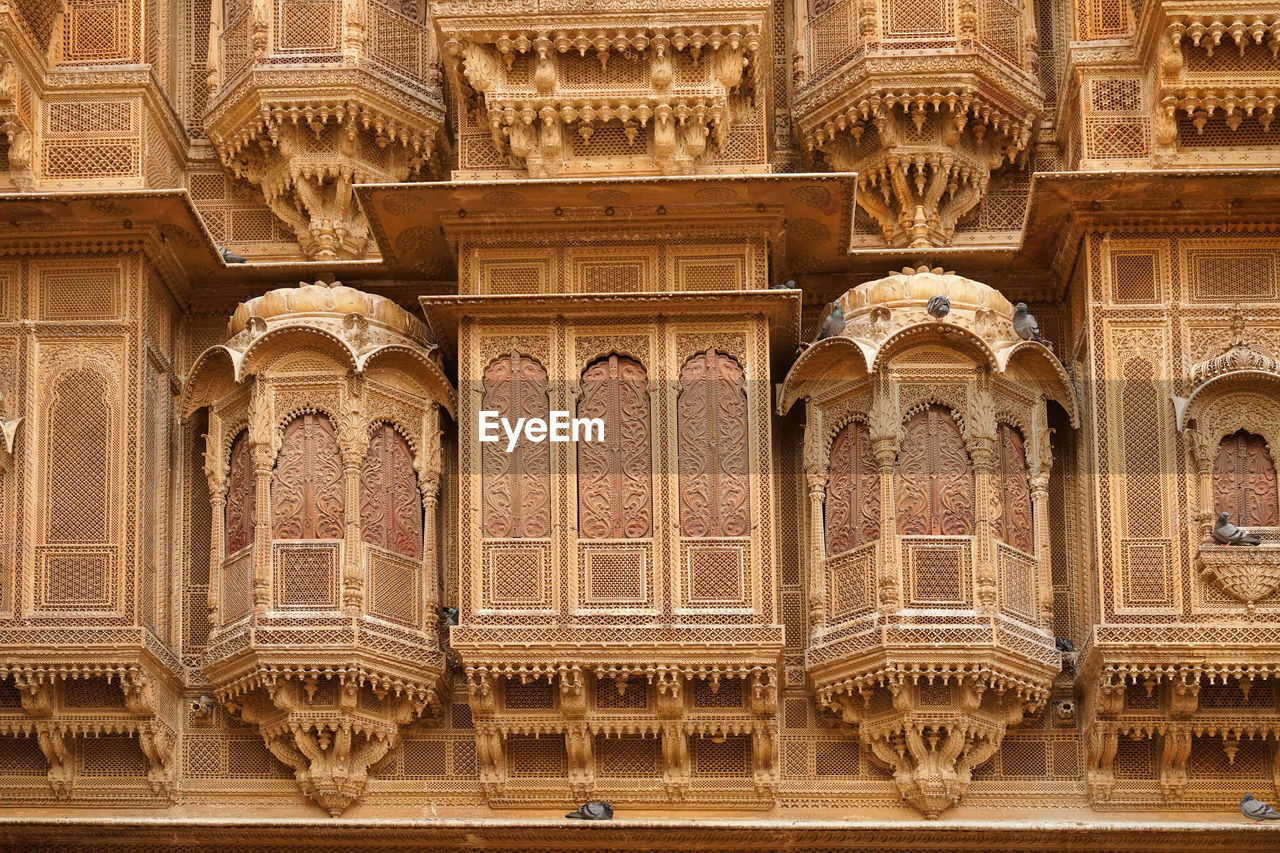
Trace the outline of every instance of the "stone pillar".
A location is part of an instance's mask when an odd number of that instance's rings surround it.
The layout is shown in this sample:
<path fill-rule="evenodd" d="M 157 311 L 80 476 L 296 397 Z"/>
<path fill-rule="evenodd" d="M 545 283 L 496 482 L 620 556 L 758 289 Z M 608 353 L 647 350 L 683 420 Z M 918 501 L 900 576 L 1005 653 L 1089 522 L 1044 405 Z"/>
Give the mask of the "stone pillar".
<path fill-rule="evenodd" d="M 901 423 L 892 388 L 882 373 L 876 380 L 873 403 L 869 416 L 869 430 L 872 449 L 879 473 L 880 507 L 880 535 L 878 577 L 878 603 L 882 613 L 891 613 L 901 608 L 902 572 L 898 542 L 894 472 L 901 430 Z"/>
<path fill-rule="evenodd" d="M 255 532 L 252 550 L 253 572 L 253 610 L 256 615 L 264 614 L 272 607 L 272 509 L 270 483 L 276 450 L 275 431 L 270 390 L 264 379 L 255 378 L 249 409 L 249 438 L 255 489 Z"/>

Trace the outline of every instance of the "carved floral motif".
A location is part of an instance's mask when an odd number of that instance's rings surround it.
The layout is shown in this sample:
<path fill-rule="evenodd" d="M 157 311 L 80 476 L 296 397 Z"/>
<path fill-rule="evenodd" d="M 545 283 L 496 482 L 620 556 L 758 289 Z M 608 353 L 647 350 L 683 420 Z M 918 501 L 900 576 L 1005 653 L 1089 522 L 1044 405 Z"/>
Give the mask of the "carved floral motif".
<path fill-rule="evenodd" d="M 226 501 L 226 555 L 234 554 L 253 542 L 256 516 L 256 496 L 248 431 L 244 430 L 237 436 L 232 445 L 230 456 L 230 469 Z"/>
<path fill-rule="evenodd" d="M 413 455 L 406 441 L 391 425 L 383 423 L 374 429 L 363 461 L 360 479 L 361 489 L 360 519 L 363 541 L 412 558 L 420 557 L 422 551 L 423 517 L 422 499 L 413 465 Z"/>
<path fill-rule="evenodd" d="M 273 527 L 273 539 L 339 539 L 343 537 L 345 498 L 341 455 L 335 430 L 329 418 L 322 414 L 307 412 L 290 421 L 283 434 L 281 446 L 271 484 Z"/>
<path fill-rule="evenodd" d="M 880 477 L 867 425 L 860 421 L 851 421 L 838 434 L 832 446 L 825 506 L 826 512 L 827 554 L 835 555 L 880 538 Z"/>
<path fill-rule="evenodd" d="M 548 442 L 532 443 L 522 436 L 510 454 L 497 442 L 484 444 L 482 449 L 483 529 L 486 537 L 541 538 L 550 534 L 550 471 Z M 514 423 L 520 418 L 548 418 L 547 371 L 540 363 L 517 351 L 493 361 L 484 372 L 482 410 L 497 411 L 499 417 Z"/>
<path fill-rule="evenodd" d="M 748 499 L 748 436 L 747 401 L 742 368 L 734 358 L 712 349 L 688 359 L 681 371 L 677 409 L 681 529 L 682 535 L 694 537 L 747 535 L 750 525 Z"/>
<path fill-rule="evenodd" d="M 577 441 L 578 463 L 579 532 L 583 538 L 644 538 L 652 533 L 652 473 L 650 435 L 650 408 L 646 370 L 637 361 L 614 354 L 591 364 L 582 375 L 582 394 L 577 413 L 579 418 L 600 418 L 604 423 L 604 441 Z"/>
<path fill-rule="evenodd" d="M 932 404 L 913 415 L 906 424 L 896 470 L 898 528 L 900 535 L 928 535 L 967 536 L 973 533 L 975 497 L 974 474 L 958 425 L 948 408 Z"/>
<path fill-rule="evenodd" d="M 1280 507 L 1277 502 L 1277 474 L 1264 437 L 1243 430 L 1222 438 L 1217 451 L 1212 472 L 1214 516 L 1223 511 L 1230 511 L 1233 523 L 1242 526 L 1275 527 L 1280 521 Z"/>
<path fill-rule="evenodd" d="M 1015 428 L 1002 422 L 998 429 L 998 454 L 997 458 L 1000 513 L 993 519 L 995 536 L 1023 552 L 1031 552 L 1033 539 L 1032 516 L 1032 505 L 1025 448 L 1021 433 Z"/>

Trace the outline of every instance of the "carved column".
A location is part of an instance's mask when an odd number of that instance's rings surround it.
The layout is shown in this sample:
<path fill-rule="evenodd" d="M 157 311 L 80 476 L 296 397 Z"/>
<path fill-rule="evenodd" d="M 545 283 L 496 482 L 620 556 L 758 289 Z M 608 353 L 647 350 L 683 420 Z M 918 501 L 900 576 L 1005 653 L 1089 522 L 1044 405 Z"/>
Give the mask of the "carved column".
<path fill-rule="evenodd" d="M 882 373 L 876 382 L 873 405 L 869 414 L 869 429 L 871 442 L 879 472 L 881 523 L 881 545 L 879 551 L 878 602 L 882 612 L 893 612 L 901 607 L 901 573 L 895 488 L 894 465 L 897 455 L 901 424 L 891 387 Z"/>
<path fill-rule="evenodd" d="M 1185 432 L 1190 442 L 1196 475 L 1197 493 L 1197 505 L 1193 510 L 1193 518 L 1197 522 L 1200 533 L 1200 543 L 1205 544 L 1213 544 L 1212 531 L 1215 518 L 1214 511 L 1212 473 L 1215 452 L 1216 448 L 1209 442 L 1207 434 L 1198 429 L 1190 429 Z"/>
<path fill-rule="evenodd" d="M 976 606 L 980 611 L 995 612 L 998 608 L 999 589 L 994 540 L 994 515 L 998 501 L 995 469 L 996 431 L 994 404 L 989 386 L 983 381 L 973 387 L 973 393 L 965 423 L 966 440 L 975 475 L 975 524 L 974 553 Z"/>
<path fill-rule="evenodd" d="M 220 623 L 220 592 L 223 583 L 222 566 L 224 557 L 223 550 L 225 546 L 225 512 L 227 488 L 226 482 L 216 482 L 210 477 L 210 495 L 212 519 L 210 544 L 208 600 L 208 618 L 211 629 L 216 629 Z"/>
<path fill-rule="evenodd" d="M 271 607 L 272 547 L 272 523 L 271 478 L 275 452 L 275 441 L 270 390 L 263 379 L 255 379 L 249 409 L 249 437 L 255 487 L 255 535 L 252 548 L 253 570 L 253 603 L 255 615 L 265 614 Z"/>
<path fill-rule="evenodd" d="M 810 632 L 815 635 L 821 631 L 827 620 L 827 591 L 825 561 L 825 528 L 824 509 L 827 481 L 825 460 L 826 438 L 821 410 L 815 406 L 808 409 L 805 431 L 804 463 L 809 501 L 809 600 Z"/>
<path fill-rule="evenodd" d="M 1033 523 L 1033 545 L 1038 573 L 1039 609 L 1042 624 L 1051 626 L 1053 615 L 1053 594 L 1048 513 L 1048 484 L 1053 461 L 1050 440 L 1051 431 L 1047 425 L 1047 412 L 1045 402 L 1041 399 L 1033 413 L 1032 436 L 1033 457 L 1031 461 L 1029 482 L 1031 491 Z"/>
<path fill-rule="evenodd" d="M 363 567 L 363 544 L 360 526 L 361 493 L 360 488 L 360 469 L 368 443 L 368 431 L 363 421 L 360 405 L 361 385 L 357 379 L 350 391 L 343 417 L 342 433 L 340 439 L 345 495 L 343 563 L 343 608 L 349 615 L 357 615 L 361 612 L 364 598 Z"/>
<path fill-rule="evenodd" d="M 438 404 L 432 403 L 429 414 L 424 418 L 423 439 L 416 463 L 423 506 L 423 530 L 424 624 L 431 625 L 440 602 L 439 589 L 439 545 L 436 525 L 442 462 L 440 441 L 441 431 L 439 426 L 440 412 Z"/>

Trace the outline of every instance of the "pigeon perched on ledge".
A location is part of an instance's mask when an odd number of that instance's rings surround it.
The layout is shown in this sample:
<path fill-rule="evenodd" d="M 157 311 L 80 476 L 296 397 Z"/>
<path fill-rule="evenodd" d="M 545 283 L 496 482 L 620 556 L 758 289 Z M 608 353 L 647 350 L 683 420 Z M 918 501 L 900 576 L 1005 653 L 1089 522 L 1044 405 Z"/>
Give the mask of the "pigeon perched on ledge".
<path fill-rule="evenodd" d="M 1027 303 L 1020 302 L 1015 305 L 1015 312 L 1012 319 L 1012 323 L 1014 330 L 1022 340 L 1031 340 L 1039 343 L 1045 344 L 1035 317 L 1029 313 Z"/>
<path fill-rule="evenodd" d="M 1240 804 L 1240 810 L 1243 816 L 1252 820 L 1256 823 L 1266 820 L 1280 820 L 1280 813 L 1270 806 L 1254 799 L 1253 794 L 1246 794 Z"/>
<path fill-rule="evenodd" d="M 234 264 L 242 264 L 246 263 L 246 258 L 235 254 L 231 252 L 222 246 L 218 246 L 218 251 L 225 263 L 229 265 Z"/>
<path fill-rule="evenodd" d="M 1237 527 L 1229 522 L 1230 513 L 1224 511 L 1218 515 L 1212 534 L 1214 539 L 1221 544 L 1230 545 L 1249 545 L 1256 546 L 1262 544 L 1259 537 Z"/>
<path fill-rule="evenodd" d="M 935 295 L 929 299 L 926 305 L 926 311 L 928 315 L 936 319 L 941 319 L 950 313 L 951 305 L 948 297 L 941 295 Z"/>
<path fill-rule="evenodd" d="M 566 815 L 567 818 L 589 820 L 610 820 L 613 816 L 613 808 L 608 802 L 588 802 L 575 811 Z"/>

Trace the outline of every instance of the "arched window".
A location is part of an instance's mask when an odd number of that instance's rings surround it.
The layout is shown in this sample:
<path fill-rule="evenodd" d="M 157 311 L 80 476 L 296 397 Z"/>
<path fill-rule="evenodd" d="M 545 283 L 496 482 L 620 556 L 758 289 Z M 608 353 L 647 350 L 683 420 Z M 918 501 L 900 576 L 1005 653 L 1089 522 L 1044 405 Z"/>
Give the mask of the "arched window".
<path fill-rule="evenodd" d="M 1000 514 L 995 518 L 994 531 L 997 538 L 1024 552 L 1031 552 L 1033 543 L 1032 510 L 1028 469 L 1023 438 L 1017 429 L 1007 424 L 1001 423 L 998 428 L 997 486 L 1000 502 Z"/>
<path fill-rule="evenodd" d="M 225 551 L 227 555 L 234 554 L 254 541 L 256 492 L 247 430 L 242 430 L 231 445 L 230 462 L 225 513 Z"/>
<path fill-rule="evenodd" d="M 689 359 L 681 369 L 677 410 L 678 472 L 682 535 L 689 537 L 746 536 L 751 526 L 748 498 L 749 429 L 744 374 L 737 360 L 712 348 Z"/>
<path fill-rule="evenodd" d="M 1213 469 L 1214 513 L 1231 512 L 1232 522 L 1241 526 L 1272 527 L 1280 525 L 1280 508 L 1277 503 L 1277 473 L 1263 437 L 1243 430 L 1223 438 L 1219 445 Z"/>
<path fill-rule="evenodd" d="M 405 439 L 388 423 L 374 428 L 361 469 L 361 527 L 363 541 L 410 558 L 418 558 L 422 555 L 423 513 L 422 498 L 413 464 L 413 455 Z"/>
<path fill-rule="evenodd" d="M 506 452 L 506 439 L 503 435 L 499 441 L 482 443 L 482 528 L 485 536 L 495 538 L 543 538 L 550 534 L 550 479 L 548 442 L 530 442 L 522 436 L 510 454 Z M 547 370 L 535 360 L 517 351 L 492 362 L 484 371 L 482 409 L 495 412 L 514 426 L 520 417 L 548 419 Z"/>
<path fill-rule="evenodd" d="M 614 354 L 591 363 L 582 374 L 581 397 L 577 409 L 577 418 L 598 418 L 604 422 L 604 441 L 577 441 L 578 523 L 581 538 L 589 539 L 649 537 L 652 532 L 652 475 L 650 429 L 650 403 L 646 369 L 635 360 Z"/>
<path fill-rule="evenodd" d="M 112 418 L 107 402 L 108 388 L 106 379 L 95 371 L 80 369 L 66 373 L 54 387 L 47 418 L 47 438 L 44 461 L 48 468 L 48 486 L 46 543 L 90 544 L 110 542 L 108 519 L 116 512 L 109 498 L 108 477 Z"/>
<path fill-rule="evenodd" d="M 960 430 L 950 410 L 940 405 L 929 405 L 912 416 L 906 423 L 895 471 L 896 483 L 896 508 L 900 535 L 928 535 L 967 536 L 973 534 L 975 496 L 974 475 Z"/>
<path fill-rule="evenodd" d="M 873 453 L 867 424 L 853 420 L 841 429 L 832 445 L 825 506 L 825 520 L 828 555 L 838 554 L 880 538 L 880 477 Z"/>
<path fill-rule="evenodd" d="M 344 531 L 345 490 L 341 456 L 334 426 L 325 414 L 307 412 L 293 419 L 285 428 L 271 483 L 273 539 L 341 539 Z"/>

